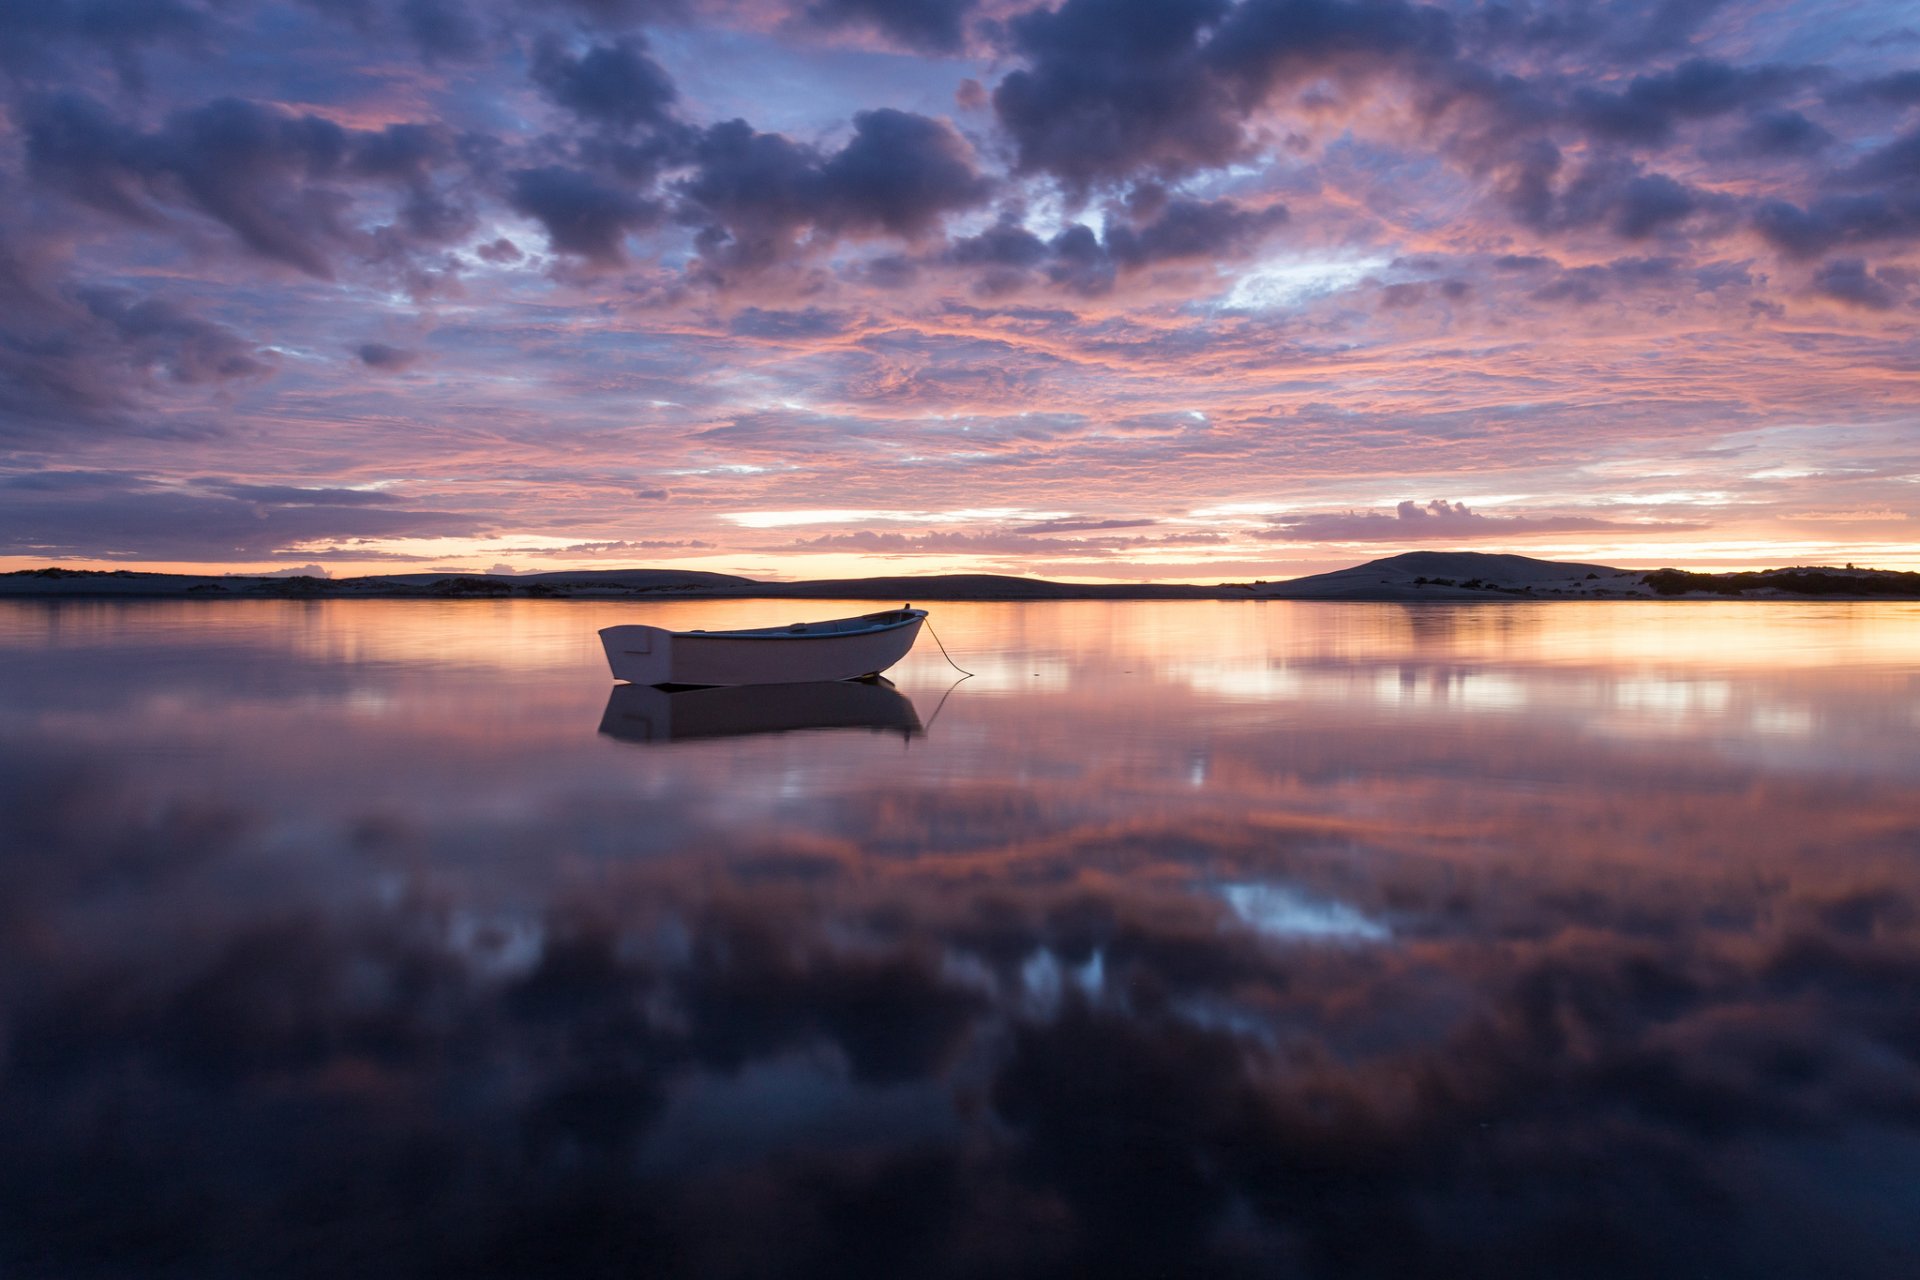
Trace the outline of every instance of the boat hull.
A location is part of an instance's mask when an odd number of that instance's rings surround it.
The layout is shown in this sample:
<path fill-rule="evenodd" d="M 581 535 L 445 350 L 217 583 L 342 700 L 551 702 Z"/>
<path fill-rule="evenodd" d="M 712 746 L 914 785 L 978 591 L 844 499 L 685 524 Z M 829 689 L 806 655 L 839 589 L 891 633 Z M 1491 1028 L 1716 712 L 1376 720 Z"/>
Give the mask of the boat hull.
<path fill-rule="evenodd" d="M 916 615 L 896 624 L 852 632 L 762 634 L 675 632 L 637 624 L 604 628 L 599 632 L 614 677 L 631 683 L 717 686 L 803 683 L 857 679 L 885 671 L 903 659 L 916 640 L 923 618 Z"/>

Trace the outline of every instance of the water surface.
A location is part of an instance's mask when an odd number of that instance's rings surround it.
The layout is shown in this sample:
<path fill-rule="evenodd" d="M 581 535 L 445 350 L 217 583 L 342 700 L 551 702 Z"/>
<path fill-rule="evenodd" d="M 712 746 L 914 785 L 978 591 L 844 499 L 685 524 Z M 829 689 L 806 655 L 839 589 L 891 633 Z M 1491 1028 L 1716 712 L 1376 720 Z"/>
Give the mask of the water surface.
<path fill-rule="evenodd" d="M 613 690 L 593 631 L 616 621 L 719 629 L 870 609 L 784 602 L 73 602 L 0 604 L 0 1275 L 1075 1275 L 1082 1274 L 1911 1276 L 1920 1260 L 1920 607 L 1910 605 L 1125 603 L 945 604 L 932 615 L 966 682 L 927 637 L 885 688 L 695 701 Z"/>

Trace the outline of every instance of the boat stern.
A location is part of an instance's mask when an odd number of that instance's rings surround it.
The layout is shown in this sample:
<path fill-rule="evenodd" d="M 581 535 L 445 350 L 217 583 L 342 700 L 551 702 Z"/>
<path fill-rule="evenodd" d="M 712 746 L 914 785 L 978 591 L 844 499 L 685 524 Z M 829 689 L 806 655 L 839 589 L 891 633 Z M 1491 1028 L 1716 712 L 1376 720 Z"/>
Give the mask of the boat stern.
<path fill-rule="evenodd" d="M 651 685 L 671 683 L 672 633 L 662 628 L 631 624 L 603 628 L 599 632 L 613 677 L 638 685 Z"/>

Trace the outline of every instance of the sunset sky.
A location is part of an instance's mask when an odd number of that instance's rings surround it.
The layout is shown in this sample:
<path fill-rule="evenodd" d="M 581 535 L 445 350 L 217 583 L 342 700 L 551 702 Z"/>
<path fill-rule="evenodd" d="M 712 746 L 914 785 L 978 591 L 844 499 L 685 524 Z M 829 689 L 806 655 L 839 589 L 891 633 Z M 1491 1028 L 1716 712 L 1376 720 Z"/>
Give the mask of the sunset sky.
<path fill-rule="evenodd" d="M 333 573 L 664 566 L 786 577 L 987 570 L 1079 579 L 1241 580 L 1309 574 L 1416 547 L 1497 550 L 1635 566 L 1920 565 L 1920 13 L 1911 4 L 1704 0 L 1426 5 L 1384 0 L 570 0 L 40 0 L 0 7 L 0 565 Z"/>

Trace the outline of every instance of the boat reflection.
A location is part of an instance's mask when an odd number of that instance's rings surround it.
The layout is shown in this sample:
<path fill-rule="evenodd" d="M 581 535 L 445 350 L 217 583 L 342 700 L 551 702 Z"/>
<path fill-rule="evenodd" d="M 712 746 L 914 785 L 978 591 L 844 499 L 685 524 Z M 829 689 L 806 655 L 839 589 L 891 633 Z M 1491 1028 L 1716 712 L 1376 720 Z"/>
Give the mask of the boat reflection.
<path fill-rule="evenodd" d="M 882 677 L 871 680 L 718 687 L 671 690 L 650 686 L 623 684 L 612 688 L 598 732 L 624 741 L 654 743 L 817 730 L 856 729 L 899 734 L 904 741 L 925 733 L 913 703 Z"/>

